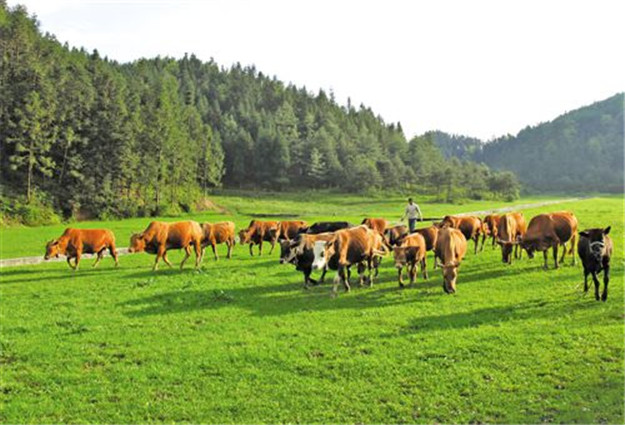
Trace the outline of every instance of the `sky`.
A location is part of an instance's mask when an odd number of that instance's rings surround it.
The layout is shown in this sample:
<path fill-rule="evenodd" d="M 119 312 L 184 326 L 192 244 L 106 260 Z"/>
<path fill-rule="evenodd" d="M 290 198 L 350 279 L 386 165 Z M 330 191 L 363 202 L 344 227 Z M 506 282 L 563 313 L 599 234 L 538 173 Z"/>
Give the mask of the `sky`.
<path fill-rule="evenodd" d="M 625 91 L 625 61 L 622 26 L 625 2 L 601 0 L 584 1 L 544 0 L 501 1 L 497 0 L 385 1 L 317 0 L 183 0 L 179 1 L 9 0 L 8 5 L 22 4 L 39 19 L 41 30 L 72 46 L 98 50 L 101 55 L 122 62 L 158 56 L 182 57 L 186 53 L 227 66 L 237 62 L 243 65 L 255 65 L 257 70 L 315 93 L 321 88 L 333 92 L 338 102 L 369 106 L 388 123 L 400 121 L 408 138 L 435 129 L 488 140 L 504 134 L 515 134 L 524 127 L 548 121 L 563 113 Z"/>

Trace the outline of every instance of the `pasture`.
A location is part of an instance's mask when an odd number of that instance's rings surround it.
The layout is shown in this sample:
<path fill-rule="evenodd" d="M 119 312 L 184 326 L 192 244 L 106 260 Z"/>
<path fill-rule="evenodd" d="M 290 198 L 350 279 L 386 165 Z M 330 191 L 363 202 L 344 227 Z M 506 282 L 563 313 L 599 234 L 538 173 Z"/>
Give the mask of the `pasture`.
<path fill-rule="evenodd" d="M 157 273 L 150 271 L 154 257 L 148 254 L 122 255 L 118 270 L 107 256 L 96 270 L 90 267 L 92 260 L 84 260 L 78 273 L 71 272 L 65 262 L 1 269 L 0 302 L 0 423 L 127 423 L 152 422 L 233 423 L 430 423 L 434 422 L 561 423 L 622 423 L 624 419 L 624 212 L 622 196 L 589 199 L 523 210 L 527 219 L 540 212 L 568 209 L 577 215 L 581 229 L 611 225 L 615 246 L 608 302 L 595 302 L 592 291 L 583 296 L 581 264 L 573 267 L 569 256 L 559 270 L 542 271 L 542 254 L 503 265 L 499 248 L 493 250 L 489 244 L 475 257 L 472 241 L 460 271 L 456 296 L 443 294 L 441 270 L 432 270 L 432 253 L 427 254 L 430 279 L 399 290 L 391 258 L 384 259 L 374 288 L 358 288 L 331 298 L 331 272 L 323 285 L 304 291 L 302 275 L 291 266 L 278 264 L 279 247 L 270 255 L 250 257 L 246 248 L 236 245 L 232 261 L 225 258 L 225 246 L 218 247 L 222 259 L 215 263 L 209 247 L 200 270 L 161 267 Z M 239 229 L 247 225 L 252 214 L 296 214 L 307 221 L 346 219 L 358 224 L 364 216 L 383 216 L 394 222 L 403 214 L 404 199 L 302 194 L 269 199 L 225 195 L 212 198 L 222 209 L 192 216 L 199 221 L 233 220 Z M 60 235 L 65 226 L 3 229 L 0 258 L 43 254 L 45 241 Z M 119 246 L 127 246 L 130 233 L 146 228 L 149 218 L 80 224 L 76 227 L 108 227 L 115 231 Z M 425 215 L 431 216 L 509 206 L 514 204 L 481 202 L 454 205 L 419 202 Z M 183 255 L 172 251 L 170 261 L 179 263 Z M 517 204 L 541 201 L 524 199 Z"/>

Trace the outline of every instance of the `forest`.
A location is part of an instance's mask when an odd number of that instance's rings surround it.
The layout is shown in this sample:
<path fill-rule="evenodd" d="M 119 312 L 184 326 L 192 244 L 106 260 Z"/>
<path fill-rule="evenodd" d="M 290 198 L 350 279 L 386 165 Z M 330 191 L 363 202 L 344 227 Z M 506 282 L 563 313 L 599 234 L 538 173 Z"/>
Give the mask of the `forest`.
<path fill-rule="evenodd" d="M 607 192 L 620 193 L 624 191 L 624 93 L 619 93 L 609 98 L 566 113 L 551 121 L 524 128 L 516 136 L 506 135 L 487 142 L 474 138 L 458 135 L 451 135 L 441 131 L 429 132 L 422 136 L 431 138 L 447 158 L 457 158 L 486 164 L 493 169 L 513 171 L 528 191 L 537 192 L 584 193 L 593 192 Z"/>
<path fill-rule="evenodd" d="M 0 146 L 2 222 L 16 220 L 29 224 L 54 218 L 95 218 L 172 215 L 191 210 L 216 188 L 283 191 L 313 189 L 347 192 L 389 191 L 431 194 L 446 203 L 463 199 L 515 199 L 521 188 L 513 172 L 496 172 L 469 159 L 445 158 L 430 134 L 407 140 L 400 123 L 387 123 L 366 105 L 338 104 L 332 93 L 320 90 L 316 93 L 262 73 L 253 66 L 233 65 L 225 68 L 212 60 L 202 61 L 190 53 L 179 59 L 158 57 L 121 64 L 99 54 L 58 42 L 53 34 L 41 34 L 37 20 L 22 6 L 8 7 L 5 0 L 0 0 Z"/>

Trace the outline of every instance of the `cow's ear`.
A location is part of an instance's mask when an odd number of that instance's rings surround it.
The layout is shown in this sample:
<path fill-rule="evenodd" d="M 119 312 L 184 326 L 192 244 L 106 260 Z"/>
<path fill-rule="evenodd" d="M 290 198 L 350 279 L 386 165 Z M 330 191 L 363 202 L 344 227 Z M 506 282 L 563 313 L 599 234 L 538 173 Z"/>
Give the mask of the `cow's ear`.
<path fill-rule="evenodd" d="M 610 230 L 611 230 L 611 226 L 609 226 L 605 229 L 604 229 L 603 233 L 606 235 L 609 234 Z"/>
<path fill-rule="evenodd" d="M 579 232 L 579 235 L 583 237 L 587 237 L 588 239 L 589 235 L 588 232 L 584 231 L 580 231 L 582 232 Z"/>

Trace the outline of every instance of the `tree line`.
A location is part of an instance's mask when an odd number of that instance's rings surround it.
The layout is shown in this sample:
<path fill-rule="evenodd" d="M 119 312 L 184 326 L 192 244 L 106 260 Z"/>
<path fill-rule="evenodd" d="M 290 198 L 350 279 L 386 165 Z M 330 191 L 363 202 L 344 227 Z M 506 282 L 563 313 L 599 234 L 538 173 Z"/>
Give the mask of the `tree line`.
<path fill-rule="evenodd" d="M 67 218 L 82 212 L 97 217 L 175 214 L 189 209 L 216 187 L 278 190 L 324 188 L 346 191 L 389 190 L 436 193 L 443 199 L 499 197 L 510 198 L 518 197 L 519 185 L 513 174 L 494 172 L 484 165 L 443 156 L 431 136 L 426 135 L 407 141 L 400 123 L 387 123 L 365 105 L 338 105 L 331 92 L 312 92 L 263 74 L 253 66 L 234 65 L 228 68 L 187 55 L 180 59 L 166 58 L 141 59 L 130 63 L 118 63 L 98 54 L 59 43 L 52 34 L 42 34 L 36 21 L 23 6 L 8 7 L 5 0 L 0 0 L 0 159 L 4 213 L 18 202 L 47 204 Z"/>

